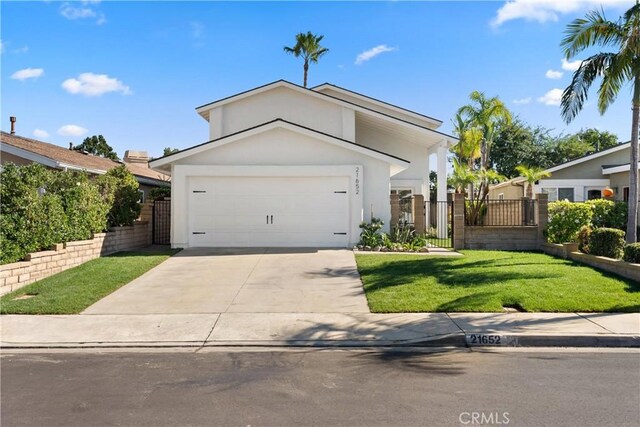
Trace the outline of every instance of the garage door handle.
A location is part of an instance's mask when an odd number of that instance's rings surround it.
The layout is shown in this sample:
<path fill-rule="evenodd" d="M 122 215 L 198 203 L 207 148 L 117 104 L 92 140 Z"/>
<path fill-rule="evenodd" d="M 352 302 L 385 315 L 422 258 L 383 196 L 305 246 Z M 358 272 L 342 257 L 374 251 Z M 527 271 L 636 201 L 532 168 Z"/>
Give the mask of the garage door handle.
<path fill-rule="evenodd" d="M 206 234 L 206 232 L 192 232 L 193 235 L 202 235 Z"/>
<path fill-rule="evenodd" d="M 347 233 L 345 232 L 335 232 L 332 234 L 337 235 L 347 235 Z"/>
<path fill-rule="evenodd" d="M 334 193 L 339 194 L 345 194 L 348 192 L 346 191 L 334 191 Z"/>
<path fill-rule="evenodd" d="M 271 224 L 273 224 L 273 215 L 270 216 Z"/>

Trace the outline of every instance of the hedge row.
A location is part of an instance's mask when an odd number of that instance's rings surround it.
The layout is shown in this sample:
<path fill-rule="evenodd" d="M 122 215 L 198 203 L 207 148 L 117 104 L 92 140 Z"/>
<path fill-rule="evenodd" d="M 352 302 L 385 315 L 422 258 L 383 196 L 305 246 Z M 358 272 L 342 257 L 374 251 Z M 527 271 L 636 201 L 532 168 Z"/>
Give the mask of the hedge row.
<path fill-rule="evenodd" d="M 89 239 L 93 233 L 101 232 L 112 226 L 131 225 L 138 216 L 140 211 L 137 181 L 124 165 L 111 170 L 105 175 L 92 179 L 85 172 L 69 171 L 54 171 L 37 164 L 18 166 L 9 163 L 4 165 L 0 177 L 0 263 L 4 264 L 19 261 L 29 253 L 47 249 L 57 243 Z"/>
<path fill-rule="evenodd" d="M 623 230 L 626 228 L 627 218 L 627 204 L 623 202 L 615 202 L 605 199 L 589 200 L 583 203 L 577 203 L 566 201 L 549 202 L 549 222 L 545 231 L 548 241 L 552 243 L 559 243 L 578 242 L 581 231 L 584 227 L 601 228 L 613 228 Z"/>

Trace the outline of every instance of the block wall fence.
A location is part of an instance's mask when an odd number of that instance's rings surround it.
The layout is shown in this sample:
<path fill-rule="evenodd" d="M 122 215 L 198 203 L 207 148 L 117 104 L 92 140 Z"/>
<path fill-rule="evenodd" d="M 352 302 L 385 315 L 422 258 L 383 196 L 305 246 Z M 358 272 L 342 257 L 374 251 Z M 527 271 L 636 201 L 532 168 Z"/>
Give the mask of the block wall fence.
<path fill-rule="evenodd" d="M 153 209 L 153 203 L 145 203 L 142 208 L 140 218 L 133 226 L 115 227 L 104 233 L 95 233 L 92 239 L 81 241 L 75 241 L 56 244 L 52 249 L 28 254 L 24 260 L 9 264 L 0 265 L 0 296 L 45 278 L 93 259 L 118 252 L 146 247 L 152 244 L 152 226 L 151 217 Z"/>

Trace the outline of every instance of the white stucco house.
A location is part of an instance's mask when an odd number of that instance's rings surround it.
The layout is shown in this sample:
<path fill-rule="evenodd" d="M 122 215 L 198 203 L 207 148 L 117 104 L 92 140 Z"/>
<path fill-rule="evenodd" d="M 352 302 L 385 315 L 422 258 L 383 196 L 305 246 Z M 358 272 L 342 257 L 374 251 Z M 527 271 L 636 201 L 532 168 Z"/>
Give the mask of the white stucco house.
<path fill-rule="evenodd" d="M 329 84 L 325 84 L 309 89 L 281 80 L 198 107 L 196 112 L 209 123 L 209 141 L 150 162 L 150 168 L 171 175 L 172 188 L 171 241 L 172 247 L 240 247 L 263 246 L 318 247 L 349 247 L 359 242 L 359 222 L 370 220 L 372 216 L 383 219 L 387 228 L 390 221 L 390 193 L 400 191 L 429 196 L 429 157 L 437 155 L 438 198 L 446 201 L 446 158 L 448 149 L 457 139 L 437 130 L 442 121 Z"/>

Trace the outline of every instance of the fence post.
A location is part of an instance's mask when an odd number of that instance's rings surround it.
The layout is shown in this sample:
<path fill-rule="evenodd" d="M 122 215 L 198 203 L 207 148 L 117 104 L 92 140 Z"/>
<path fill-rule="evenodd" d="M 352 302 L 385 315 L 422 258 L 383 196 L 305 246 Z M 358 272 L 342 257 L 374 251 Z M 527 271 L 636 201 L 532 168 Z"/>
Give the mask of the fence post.
<path fill-rule="evenodd" d="M 544 235 L 544 230 L 546 229 L 548 222 L 548 194 L 544 193 L 536 193 L 537 203 L 537 215 L 538 237 L 538 244 L 539 246 L 546 242 L 546 239 Z"/>
<path fill-rule="evenodd" d="M 399 222 L 401 213 L 400 206 L 400 198 L 399 194 L 390 194 L 391 216 L 389 231 L 393 231 L 393 228 L 396 227 Z"/>
<path fill-rule="evenodd" d="M 464 243 L 465 219 L 464 214 L 465 202 L 465 198 L 464 194 L 455 193 L 453 197 L 453 222 L 452 226 L 453 234 L 453 249 L 456 250 L 464 249 Z"/>
<path fill-rule="evenodd" d="M 425 205 L 424 196 L 420 194 L 415 194 L 413 197 L 413 219 L 415 231 L 418 234 L 426 234 L 426 224 Z"/>

